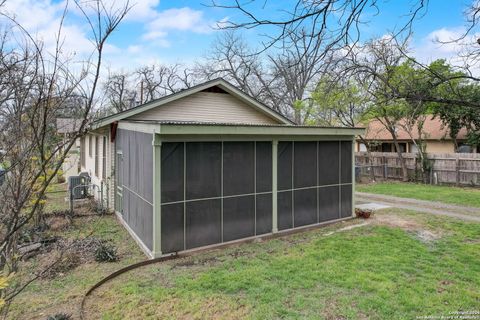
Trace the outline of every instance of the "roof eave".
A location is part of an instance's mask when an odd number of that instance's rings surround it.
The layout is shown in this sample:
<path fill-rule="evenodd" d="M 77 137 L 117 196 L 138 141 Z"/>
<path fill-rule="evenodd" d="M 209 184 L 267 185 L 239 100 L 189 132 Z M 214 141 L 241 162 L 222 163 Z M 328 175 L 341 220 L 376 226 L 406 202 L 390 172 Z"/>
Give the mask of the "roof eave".
<path fill-rule="evenodd" d="M 155 132 L 162 135 L 173 135 L 177 136 L 188 135 L 252 135 L 281 136 L 298 135 L 309 136 L 334 135 L 349 136 L 356 136 L 364 133 L 365 129 L 361 128 L 311 127 L 293 126 L 295 125 L 287 126 L 233 126 L 211 125 L 195 125 L 159 124 Z"/>

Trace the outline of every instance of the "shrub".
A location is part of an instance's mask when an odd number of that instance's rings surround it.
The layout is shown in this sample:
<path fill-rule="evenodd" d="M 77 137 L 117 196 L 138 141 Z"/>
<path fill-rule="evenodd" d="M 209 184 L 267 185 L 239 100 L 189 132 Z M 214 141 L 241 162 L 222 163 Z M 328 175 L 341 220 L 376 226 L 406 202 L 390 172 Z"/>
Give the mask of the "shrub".
<path fill-rule="evenodd" d="M 71 320 L 72 318 L 73 317 L 69 314 L 65 313 L 57 313 L 57 314 L 49 316 L 47 319 L 48 320 Z"/>
<path fill-rule="evenodd" d="M 117 251 L 116 247 L 110 244 L 106 243 L 101 243 L 99 247 L 95 250 L 95 260 L 98 262 L 113 262 L 118 260 Z"/>

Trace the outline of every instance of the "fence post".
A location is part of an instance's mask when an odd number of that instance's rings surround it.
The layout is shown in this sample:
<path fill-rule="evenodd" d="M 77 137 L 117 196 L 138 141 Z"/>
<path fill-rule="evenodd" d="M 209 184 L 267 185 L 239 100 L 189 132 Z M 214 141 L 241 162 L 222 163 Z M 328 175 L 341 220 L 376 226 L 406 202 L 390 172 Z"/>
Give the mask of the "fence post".
<path fill-rule="evenodd" d="M 458 187 L 460 183 L 460 167 L 459 158 L 460 157 L 456 156 L 455 161 L 456 180 L 456 186 Z"/>
<path fill-rule="evenodd" d="M 383 175 L 384 180 L 387 180 L 387 160 L 386 156 L 383 156 L 383 162 L 384 166 Z"/>

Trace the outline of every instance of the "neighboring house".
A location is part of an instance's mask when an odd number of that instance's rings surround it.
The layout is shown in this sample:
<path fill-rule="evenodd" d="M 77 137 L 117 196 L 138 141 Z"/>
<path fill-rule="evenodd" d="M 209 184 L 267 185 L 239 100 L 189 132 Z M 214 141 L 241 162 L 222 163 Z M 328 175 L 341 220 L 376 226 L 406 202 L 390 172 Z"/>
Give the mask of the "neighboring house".
<path fill-rule="evenodd" d="M 63 142 L 66 143 L 72 134 L 76 134 L 79 129 L 81 125 L 82 121 L 81 119 L 67 118 L 57 118 L 56 121 L 56 126 L 57 134 L 61 135 L 63 138 Z M 80 146 L 80 141 L 78 138 L 75 143 L 75 147 L 79 148 Z"/>
<path fill-rule="evenodd" d="M 465 128 L 461 129 L 457 136 L 457 140 L 458 150 L 455 146 L 455 142 L 450 136 L 448 127 L 444 126 L 439 118 L 428 115 L 424 123 L 423 130 L 423 138 L 426 143 L 426 153 L 444 153 L 467 152 L 477 152 L 476 148 L 466 145 L 467 137 L 467 132 Z M 377 120 L 370 121 L 366 129 L 366 133 L 364 137 L 372 146 L 371 151 L 382 152 L 396 152 L 392 136 L 381 122 Z M 396 132 L 401 151 L 406 152 L 416 153 L 417 149 L 409 133 L 404 128 L 404 126 L 399 125 Z M 356 151 L 366 151 L 365 145 L 357 137 Z M 412 135 L 414 140 L 418 140 L 419 136 L 418 131 L 415 126 Z"/>
<path fill-rule="evenodd" d="M 109 205 L 148 256 L 155 257 L 170 253 L 272 233 L 294 228 L 350 218 L 353 214 L 353 184 L 352 173 L 354 136 L 362 133 L 364 129 L 297 126 L 286 118 L 250 97 L 222 79 L 216 79 L 94 122 L 89 134 L 81 140 L 82 170 L 91 173 L 93 183 L 107 187 Z"/>

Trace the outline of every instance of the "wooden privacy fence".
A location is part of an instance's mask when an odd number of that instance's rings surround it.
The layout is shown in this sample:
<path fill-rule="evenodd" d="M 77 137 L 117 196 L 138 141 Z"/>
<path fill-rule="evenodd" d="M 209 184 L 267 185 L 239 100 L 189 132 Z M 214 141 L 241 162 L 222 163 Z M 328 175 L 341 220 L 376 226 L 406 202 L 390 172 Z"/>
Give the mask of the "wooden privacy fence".
<path fill-rule="evenodd" d="M 437 154 L 428 154 L 427 158 L 429 161 L 431 170 L 422 175 L 420 156 L 416 153 L 403 153 L 402 155 L 406 162 L 409 180 L 414 181 L 425 181 L 432 184 L 451 184 L 467 186 L 480 186 L 480 154 L 459 153 Z M 372 176 L 371 172 L 373 171 L 375 178 L 379 178 L 383 180 L 397 180 L 402 178 L 402 172 L 400 159 L 396 153 L 371 152 L 371 163 L 366 152 L 358 152 L 355 154 L 356 174 L 357 178 L 362 177 L 368 178 Z"/>

